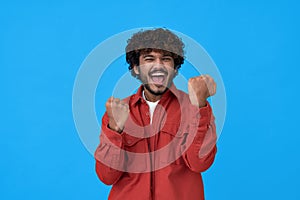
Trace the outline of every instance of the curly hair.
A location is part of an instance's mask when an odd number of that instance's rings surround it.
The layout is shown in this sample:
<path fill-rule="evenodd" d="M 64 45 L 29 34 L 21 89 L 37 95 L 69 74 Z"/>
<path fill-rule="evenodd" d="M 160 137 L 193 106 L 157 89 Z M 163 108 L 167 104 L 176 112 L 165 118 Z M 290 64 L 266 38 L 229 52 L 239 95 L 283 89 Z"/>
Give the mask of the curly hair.
<path fill-rule="evenodd" d="M 170 53 L 174 60 L 175 69 L 178 70 L 184 62 L 184 44 L 180 38 L 169 30 L 161 28 L 150 30 L 142 30 L 136 33 L 127 41 L 126 52 L 126 61 L 129 65 L 128 69 L 131 71 L 132 76 L 137 77 L 137 74 L 132 70 L 135 65 L 139 66 L 139 58 L 143 53 L 147 53 L 153 51 L 153 50 L 157 51 L 168 52 Z"/>

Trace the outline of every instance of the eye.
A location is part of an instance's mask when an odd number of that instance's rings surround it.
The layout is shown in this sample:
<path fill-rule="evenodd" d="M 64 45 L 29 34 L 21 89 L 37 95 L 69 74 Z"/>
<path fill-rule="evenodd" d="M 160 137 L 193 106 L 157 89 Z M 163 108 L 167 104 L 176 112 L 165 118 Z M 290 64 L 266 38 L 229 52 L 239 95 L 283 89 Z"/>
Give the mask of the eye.
<path fill-rule="evenodd" d="M 167 57 L 163 57 L 162 60 L 166 62 L 168 62 L 172 61 L 172 57 L 168 56 Z"/>
<path fill-rule="evenodd" d="M 144 60 L 148 62 L 150 62 L 154 60 L 154 58 L 150 57 L 145 57 Z"/>

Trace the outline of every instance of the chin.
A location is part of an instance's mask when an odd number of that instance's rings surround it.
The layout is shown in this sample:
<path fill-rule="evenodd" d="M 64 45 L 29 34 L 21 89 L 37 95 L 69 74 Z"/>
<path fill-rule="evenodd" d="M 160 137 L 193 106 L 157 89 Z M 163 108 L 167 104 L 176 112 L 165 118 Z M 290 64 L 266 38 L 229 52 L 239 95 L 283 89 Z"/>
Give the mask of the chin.
<path fill-rule="evenodd" d="M 151 84 L 152 85 L 146 84 L 145 87 L 149 92 L 155 95 L 162 95 L 167 89 L 167 87 L 163 85 L 159 85 L 159 86 Z"/>

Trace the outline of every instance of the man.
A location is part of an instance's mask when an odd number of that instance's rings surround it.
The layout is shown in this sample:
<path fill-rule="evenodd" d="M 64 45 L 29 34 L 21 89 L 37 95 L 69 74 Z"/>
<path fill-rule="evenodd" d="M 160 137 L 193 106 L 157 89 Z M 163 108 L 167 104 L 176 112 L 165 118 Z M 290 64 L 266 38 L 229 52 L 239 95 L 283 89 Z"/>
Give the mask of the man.
<path fill-rule="evenodd" d="M 210 106 L 206 99 L 216 93 L 216 84 L 210 76 L 206 75 L 190 78 L 188 82 L 188 94 L 176 89 L 173 80 L 184 61 L 183 42 L 177 36 L 167 29 L 158 28 L 153 30 L 140 31 L 132 36 L 128 41 L 126 49 L 126 60 L 133 76 L 139 79 L 142 84 L 136 93 L 123 100 L 113 97 L 109 98 L 106 104 L 106 111 L 102 120 L 102 129 L 100 137 L 100 144 L 95 152 L 96 166 L 96 172 L 101 181 L 109 185 L 113 185 L 109 196 L 110 200 L 131 200 L 135 199 L 146 200 L 204 200 L 204 194 L 201 173 L 212 165 L 216 152 L 216 134 L 213 114 Z"/>

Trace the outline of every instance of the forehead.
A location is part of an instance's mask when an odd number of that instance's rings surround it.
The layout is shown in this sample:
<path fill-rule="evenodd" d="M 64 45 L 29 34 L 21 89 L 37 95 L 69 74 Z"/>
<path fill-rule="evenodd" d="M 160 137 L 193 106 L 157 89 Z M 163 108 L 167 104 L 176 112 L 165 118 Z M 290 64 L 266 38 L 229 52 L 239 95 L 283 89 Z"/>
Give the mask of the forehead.
<path fill-rule="evenodd" d="M 145 49 L 147 50 L 142 50 L 140 53 L 141 56 L 147 56 L 145 55 L 154 56 L 172 56 L 172 53 L 164 50 L 156 49 Z"/>

